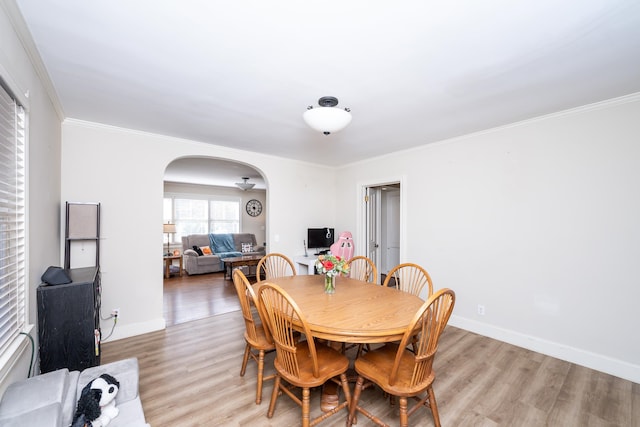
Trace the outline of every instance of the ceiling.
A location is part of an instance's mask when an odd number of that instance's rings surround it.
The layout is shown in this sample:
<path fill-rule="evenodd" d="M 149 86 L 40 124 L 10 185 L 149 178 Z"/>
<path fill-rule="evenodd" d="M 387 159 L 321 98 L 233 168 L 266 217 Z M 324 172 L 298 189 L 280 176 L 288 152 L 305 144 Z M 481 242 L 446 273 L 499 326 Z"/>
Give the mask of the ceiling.
<path fill-rule="evenodd" d="M 236 187 L 235 182 L 243 182 L 242 177 L 250 178 L 247 182 L 255 184 L 254 188 L 246 191 L 261 190 L 266 190 L 266 183 L 261 174 L 250 166 L 235 162 L 218 159 L 195 157 L 177 159 L 170 163 L 165 170 L 164 180 L 170 182 L 184 183 L 214 186 L 229 187 Z"/>
<path fill-rule="evenodd" d="M 502 0 L 477 1 L 409 0 L 400 2 L 365 0 L 280 0 L 268 2 L 253 0 L 226 1 L 202 0 L 161 1 L 91 0 L 16 0 L 55 88 L 65 116 L 321 164 L 340 165 L 640 91 L 640 3 L 636 0 L 555 0 L 522 1 Z M 327 94 L 339 98 L 339 106 L 350 108 L 354 119 L 345 130 L 326 136 L 309 128 L 301 119 L 305 109 Z"/>

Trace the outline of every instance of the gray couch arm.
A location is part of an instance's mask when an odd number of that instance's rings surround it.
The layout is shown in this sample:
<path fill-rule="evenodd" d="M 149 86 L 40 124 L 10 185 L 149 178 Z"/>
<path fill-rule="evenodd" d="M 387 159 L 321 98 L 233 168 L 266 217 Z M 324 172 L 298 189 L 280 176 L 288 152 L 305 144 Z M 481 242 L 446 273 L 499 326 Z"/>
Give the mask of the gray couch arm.
<path fill-rule="evenodd" d="M 65 413 L 64 402 L 70 402 L 67 411 L 75 404 L 75 397 L 77 373 L 73 377 L 67 369 L 61 369 L 13 383 L 7 388 L 0 403 L 0 426 L 36 426 L 55 427 L 62 426 L 65 422 L 70 425 L 72 414 Z M 29 421 L 34 422 L 29 425 Z M 71 396 L 68 400 L 67 395 Z"/>

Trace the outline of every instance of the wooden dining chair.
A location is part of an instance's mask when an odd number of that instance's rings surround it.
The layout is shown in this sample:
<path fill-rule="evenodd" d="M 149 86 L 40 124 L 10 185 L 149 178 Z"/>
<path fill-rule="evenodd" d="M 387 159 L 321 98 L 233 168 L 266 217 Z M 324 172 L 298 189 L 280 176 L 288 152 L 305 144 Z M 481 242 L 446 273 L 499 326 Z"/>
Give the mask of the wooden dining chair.
<path fill-rule="evenodd" d="M 396 266 L 388 273 L 382 285 L 386 287 L 395 285 L 397 289 L 410 293 L 419 297 L 421 292 L 425 285 L 428 285 L 428 297 L 433 294 L 433 286 L 431 278 L 425 269 L 417 264 L 409 263 L 404 263 Z"/>
<path fill-rule="evenodd" d="M 275 378 L 275 374 L 264 377 L 264 361 L 265 353 L 275 350 L 275 345 L 268 329 L 267 325 L 263 320 L 263 313 L 256 295 L 250 283 L 240 269 L 236 269 L 233 273 L 233 280 L 240 304 L 245 324 L 244 338 L 246 342 L 245 350 L 243 358 L 240 376 L 244 376 L 249 358 L 253 359 L 257 363 L 258 371 L 255 403 L 260 405 L 262 398 L 262 391 L 263 381 Z M 256 309 L 256 313 L 260 321 L 256 321 L 251 307 L 252 303 Z"/>
<path fill-rule="evenodd" d="M 355 279 L 375 284 L 378 284 L 378 276 L 377 269 L 373 261 L 367 257 L 363 256 L 355 256 L 347 261 L 350 270 L 349 277 Z M 369 344 L 358 344 L 358 356 L 363 350 L 363 348 L 369 349 L 370 348 Z M 355 344 L 348 345 L 344 342 L 342 345 L 342 352 L 345 353 L 348 349 L 353 348 Z"/>
<path fill-rule="evenodd" d="M 433 385 L 435 374 L 433 370 L 433 364 L 439 338 L 447 323 L 455 304 L 455 293 L 449 289 L 442 289 L 430 297 L 418 310 L 399 344 L 389 343 L 378 349 L 371 350 L 356 359 L 354 366 L 358 376 L 347 425 L 352 425 L 355 419 L 356 411 L 360 412 L 380 426 L 388 425 L 358 404 L 362 389 L 372 383 L 377 385 L 385 392 L 399 398 L 400 427 L 408 427 L 408 419 L 418 408 L 428 405 L 431 410 L 435 426 L 439 427 L 440 423 Z M 408 350 L 407 346 L 417 336 L 415 351 Z M 418 401 L 414 406 L 408 409 L 408 396 Z"/>
<path fill-rule="evenodd" d="M 259 295 L 276 347 L 276 356 L 274 362 L 276 376 L 267 417 L 273 417 L 277 398 L 282 393 L 286 394 L 295 402 L 302 407 L 302 426 L 307 427 L 318 423 L 343 409 L 348 410 L 351 400 L 351 396 L 346 373 L 350 363 L 346 357 L 330 347 L 316 344 L 303 314 L 293 299 L 281 288 L 275 284 L 265 283 L 260 287 Z M 335 377 L 338 377 L 346 400 L 319 416 L 310 420 L 310 389 L 322 385 L 328 381 L 338 382 Z M 302 389 L 301 398 L 291 390 L 288 384 Z M 297 331 L 302 332 L 307 340 L 298 340 Z"/>
<path fill-rule="evenodd" d="M 264 256 L 258 263 L 256 273 L 258 281 L 262 277 L 266 280 L 280 277 L 291 276 L 296 276 L 296 270 L 292 261 L 285 255 L 278 253 L 271 253 Z"/>
<path fill-rule="evenodd" d="M 350 277 L 355 279 L 373 283 L 376 284 L 378 283 L 378 276 L 377 269 L 375 265 L 372 260 L 367 257 L 363 256 L 356 256 L 347 261 L 350 268 Z"/>

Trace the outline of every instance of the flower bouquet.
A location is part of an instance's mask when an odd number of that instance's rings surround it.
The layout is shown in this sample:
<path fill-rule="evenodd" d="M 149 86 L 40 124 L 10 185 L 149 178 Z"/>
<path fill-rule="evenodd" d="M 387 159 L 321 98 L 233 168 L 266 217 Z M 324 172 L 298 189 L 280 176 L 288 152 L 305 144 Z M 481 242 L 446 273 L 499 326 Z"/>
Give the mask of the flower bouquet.
<path fill-rule="evenodd" d="M 335 256 L 330 253 L 328 254 L 319 256 L 315 264 L 318 271 L 325 275 L 325 293 L 329 293 L 331 294 L 335 292 L 335 277 L 340 274 L 345 275 L 349 274 L 349 266 L 345 260 L 339 256 Z"/>

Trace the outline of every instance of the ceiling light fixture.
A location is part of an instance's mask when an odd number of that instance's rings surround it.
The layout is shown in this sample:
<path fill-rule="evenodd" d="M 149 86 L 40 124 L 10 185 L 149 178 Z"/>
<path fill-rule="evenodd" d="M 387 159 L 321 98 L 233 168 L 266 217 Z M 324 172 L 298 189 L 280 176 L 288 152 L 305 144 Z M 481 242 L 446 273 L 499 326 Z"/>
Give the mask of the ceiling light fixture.
<path fill-rule="evenodd" d="M 316 108 L 309 106 L 303 115 L 304 122 L 313 129 L 321 132 L 326 135 L 342 130 L 351 122 L 352 118 L 349 108 L 339 108 L 335 106 L 338 104 L 338 98 L 331 96 L 324 96 L 319 99 L 318 103 L 321 108 Z"/>
<path fill-rule="evenodd" d="M 250 179 L 247 177 L 242 177 L 243 182 L 241 183 L 235 183 L 236 187 L 237 186 L 244 191 L 246 191 L 252 189 L 255 185 L 254 183 L 250 183 L 246 182 Z"/>

